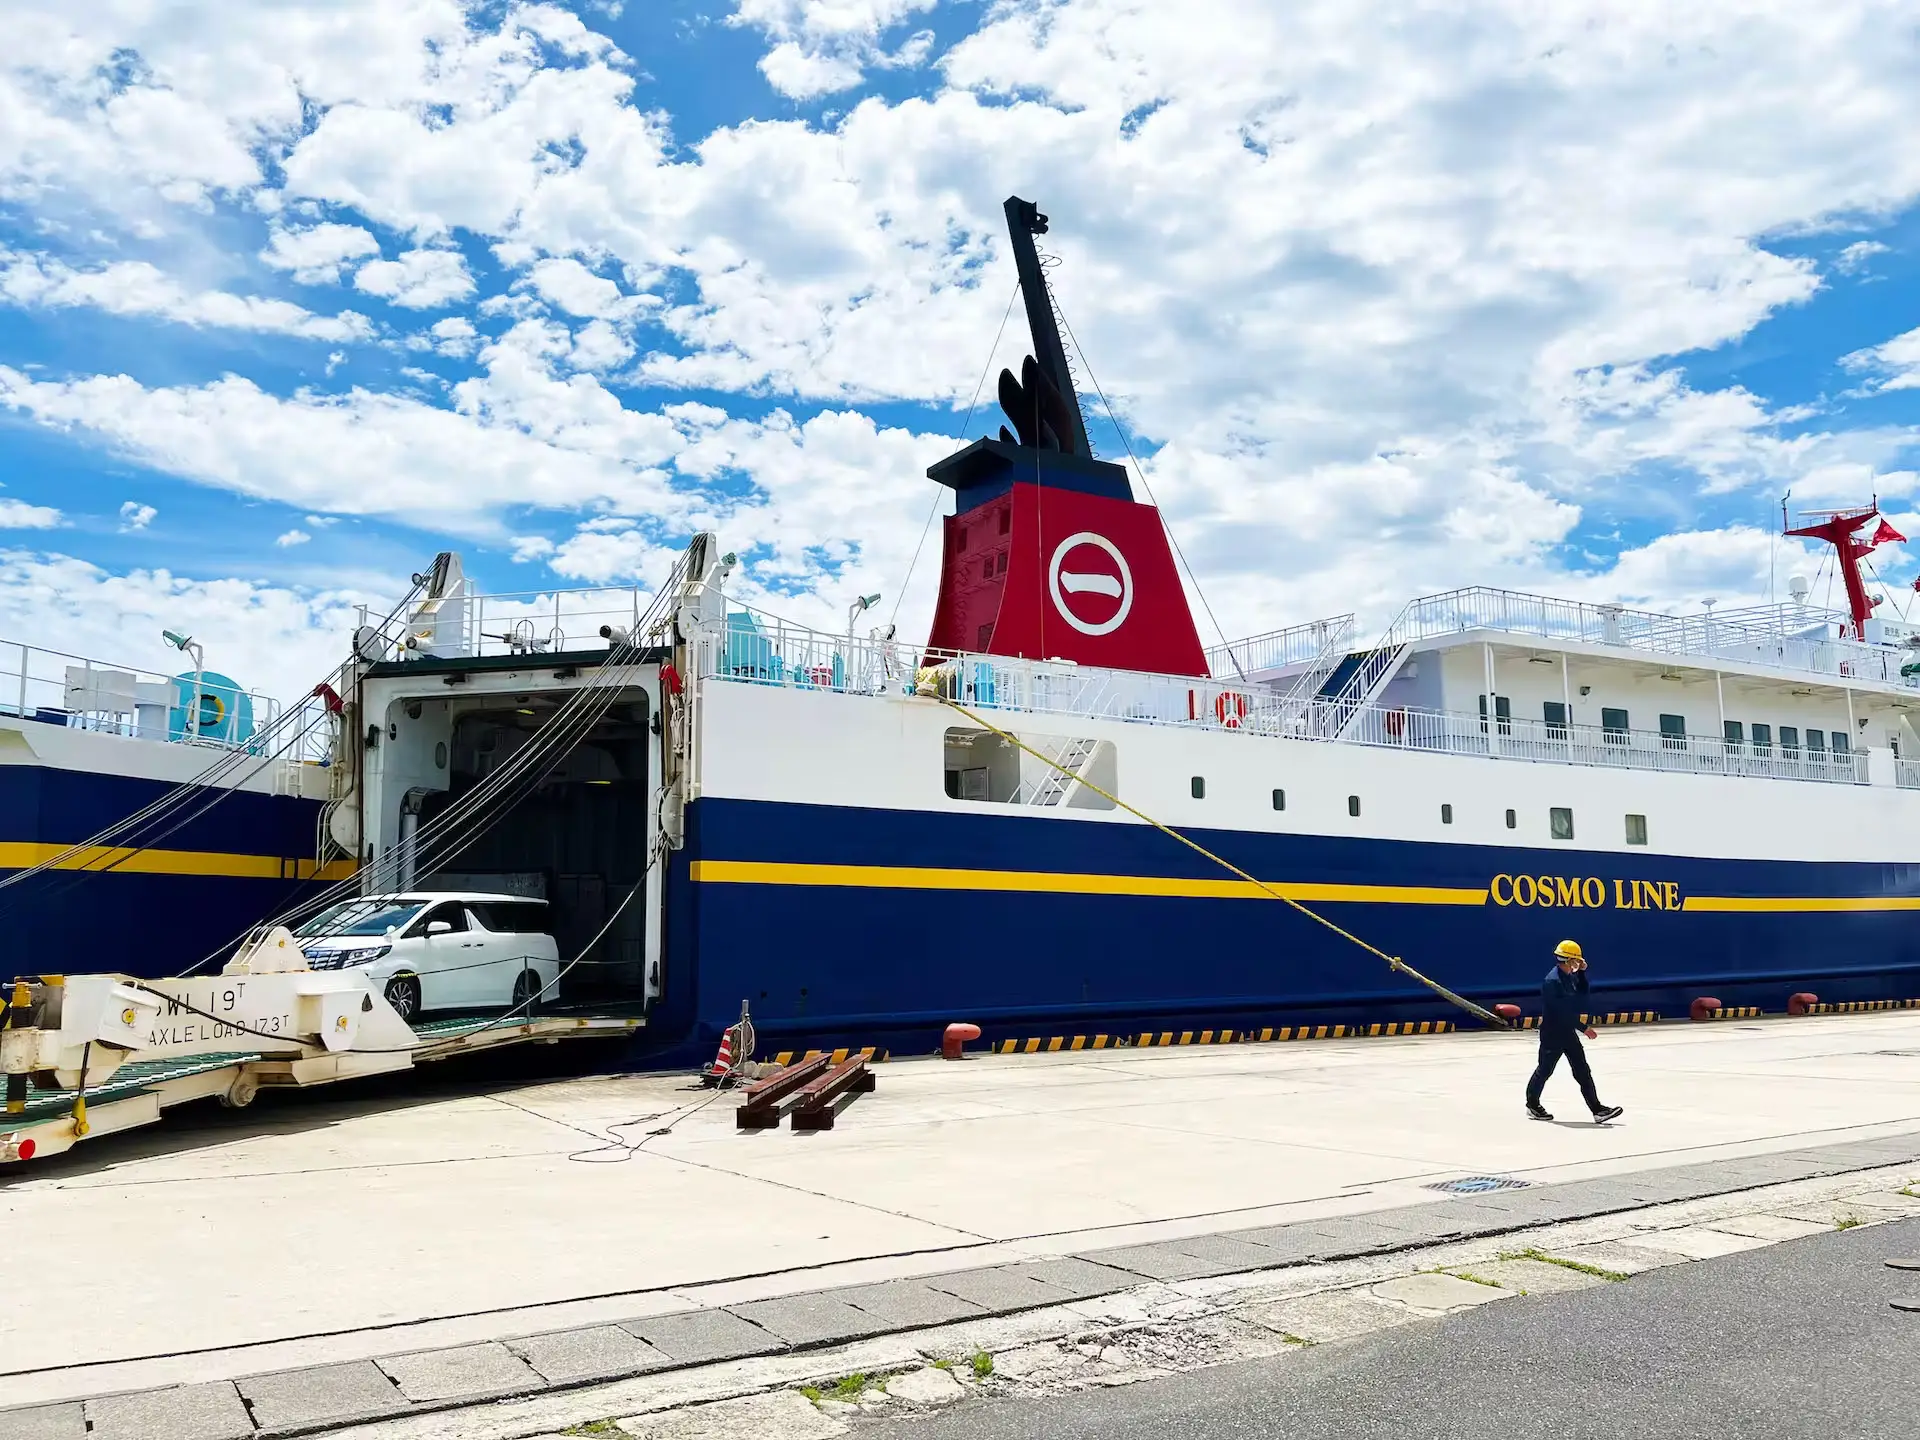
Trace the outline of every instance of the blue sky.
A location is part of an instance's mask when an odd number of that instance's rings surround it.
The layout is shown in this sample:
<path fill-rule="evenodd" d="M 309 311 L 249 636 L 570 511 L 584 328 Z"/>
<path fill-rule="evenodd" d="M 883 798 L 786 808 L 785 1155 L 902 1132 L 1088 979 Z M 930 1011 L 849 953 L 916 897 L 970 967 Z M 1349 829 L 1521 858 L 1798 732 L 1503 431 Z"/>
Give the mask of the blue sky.
<path fill-rule="evenodd" d="M 657 580 L 694 528 L 712 527 L 747 558 L 742 592 L 836 629 L 848 595 L 879 590 L 910 634 L 926 622 L 931 571 L 907 568 L 934 492 L 921 472 L 950 447 L 1013 290 L 998 201 L 1028 193 L 1054 216 L 1055 288 L 1221 623 L 1237 634 L 1350 608 L 1382 624 L 1411 593 L 1479 582 L 1674 608 L 1752 600 L 1810 561 L 1772 538 L 1781 493 L 1815 506 L 1880 496 L 1911 527 L 1920 408 L 1920 88 L 1913 33 L 1873 6 L 1698 6 L 1683 18 L 1492 3 L 1455 16 L 1375 4 L 1265 0 L 665 0 L 623 6 L 342 0 L 205 16 L 108 3 L 30 19 L 0 75 L 0 267 L 0 629 L 61 647 L 152 665 L 159 624 L 189 623 L 285 689 L 331 666 L 354 603 L 386 597 L 444 546 L 494 591 Z M 1016 363 L 1026 344 L 1018 308 L 991 366 Z M 1115 459 L 1124 445 L 1098 413 L 1095 440 Z M 1882 572 L 1904 582 L 1917 566 L 1889 550 Z M 994 428 L 990 381 L 972 435 Z"/>

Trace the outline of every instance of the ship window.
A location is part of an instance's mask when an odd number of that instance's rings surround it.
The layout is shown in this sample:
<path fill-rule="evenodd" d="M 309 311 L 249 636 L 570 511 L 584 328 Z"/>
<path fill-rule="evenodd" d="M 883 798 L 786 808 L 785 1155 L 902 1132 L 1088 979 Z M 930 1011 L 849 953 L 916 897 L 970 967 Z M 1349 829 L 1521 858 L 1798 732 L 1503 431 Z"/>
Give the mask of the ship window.
<path fill-rule="evenodd" d="M 1686 747 L 1687 730 L 1684 716 L 1672 714 L 1660 714 L 1659 719 L 1659 726 L 1663 747 L 1670 749 L 1681 749 Z"/>
<path fill-rule="evenodd" d="M 1625 842 L 1630 845 L 1644 845 L 1648 844 L 1646 816 L 1637 814 L 1626 814 L 1625 819 Z"/>
<path fill-rule="evenodd" d="M 1799 732 L 1797 727 L 1787 726 L 1780 726 L 1779 731 L 1779 738 L 1782 755 L 1788 758 L 1797 758 L 1799 750 Z"/>
<path fill-rule="evenodd" d="M 1445 825 L 1451 825 L 1453 822 L 1453 806 L 1449 803 L 1443 803 L 1440 808 L 1441 823 Z"/>
<path fill-rule="evenodd" d="M 963 552 L 967 549 L 968 530 L 965 525 L 960 525 L 955 528 L 956 541 L 954 546 L 956 553 Z"/>
<path fill-rule="evenodd" d="M 1008 552 L 1003 551 L 998 554 L 996 566 L 997 573 L 1002 574 L 1006 572 L 1008 565 Z"/>
<path fill-rule="evenodd" d="M 1499 733 L 1503 735 L 1511 734 L 1511 701 L 1509 697 L 1495 695 L 1493 699 L 1493 710 Z M 1488 697 L 1483 694 L 1479 698 L 1480 727 L 1483 733 L 1487 730 Z"/>
<path fill-rule="evenodd" d="M 1192 776 L 1190 782 L 1190 792 L 1193 799 L 1205 799 L 1206 785 L 1204 777 L 1198 776 Z"/>
<path fill-rule="evenodd" d="M 995 573 L 993 556 L 989 555 L 983 558 L 982 569 L 983 579 L 991 579 Z"/>
<path fill-rule="evenodd" d="M 1770 724 L 1756 722 L 1751 725 L 1751 737 L 1753 749 L 1756 754 L 1765 755 L 1770 753 L 1772 745 L 1772 728 Z"/>
<path fill-rule="evenodd" d="M 1011 523 L 1011 510 L 1009 506 L 1001 509 L 999 516 L 999 533 L 1003 535 L 1010 533 Z"/>
<path fill-rule="evenodd" d="M 1273 811 L 1284 811 L 1286 807 L 1286 794 L 1284 789 L 1274 789 L 1271 793 L 1271 800 Z"/>
<path fill-rule="evenodd" d="M 1809 728 L 1806 733 L 1806 747 L 1810 754 L 1817 754 L 1824 755 L 1825 749 L 1825 734 L 1819 730 Z"/>
<path fill-rule="evenodd" d="M 1627 709 L 1604 707 L 1601 712 L 1604 743 L 1617 744 L 1628 744 L 1629 716 Z"/>
<path fill-rule="evenodd" d="M 1566 738 L 1565 729 L 1568 722 L 1567 705 L 1559 701 L 1545 701 L 1543 705 L 1543 716 L 1549 739 L 1562 740 Z"/>
<path fill-rule="evenodd" d="M 1574 836 L 1573 811 L 1567 807 L 1550 807 L 1550 836 L 1556 840 L 1572 840 Z"/>
<path fill-rule="evenodd" d="M 1505 820 L 1506 828 L 1511 830 L 1517 828 L 1517 812 L 1513 809 L 1507 809 L 1505 812 Z"/>
<path fill-rule="evenodd" d="M 1347 803 L 1349 817 L 1358 817 L 1361 813 L 1361 803 L 1359 795 L 1349 795 Z"/>
<path fill-rule="evenodd" d="M 1725 747 L 1728 753 L 1739 753 L 1743 747 L 1745 737 L 1743 723 L 1736 720 L 1725 720 L 1723 726 Z"/>
<path fill-rule="evenodd" d="M 1053 808 L 1112 810 L 1115 804 L 1092 787 L 1112 793 L 1118 789 L 1116 746 L 1110 741 L 1065 736 L 1023 733 L 1017 738 L 1035 754 L 992 732 L 957 726 L 946 731 L 944 750 L 944 790 L 947 797 L 956 801 Z"/>
<path fill-rule="evenodd" d="M 977 641 L 976 648 L 981 651 L 986 651 L 990 646 L 994 628 L 992 622 L 980 626 L 977 633 Z"/>
<path fill-rule="evenodd" d="M 1835 755 L 1847 755 L 1850 751 L 1850 739 L 1846 731 L 1835 731 L 1831 733 L 1832 750 Z"/>

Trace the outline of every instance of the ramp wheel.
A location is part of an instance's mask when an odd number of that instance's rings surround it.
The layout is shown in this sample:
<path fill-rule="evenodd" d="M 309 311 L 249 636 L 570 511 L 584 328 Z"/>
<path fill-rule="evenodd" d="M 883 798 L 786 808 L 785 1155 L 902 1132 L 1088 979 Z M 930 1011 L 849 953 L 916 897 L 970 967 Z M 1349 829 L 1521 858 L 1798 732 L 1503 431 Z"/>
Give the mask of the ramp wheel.
<path fill-rule="evenodd" d="M 418 1018 L 421 1008 L 421 986 L 417 976 L 403 973 L 389 980 L 384 991 L 385 999 L 403 1021 L 411 1024 Z"/>
<path fill-rule="evenodd" d="M 218 1096 L 220 1104 L 227 1108 L 243 1108 L 249 1105 L 257 1094 L 260 1087 L 259 1080 L 252 1074 L 243 1072 L 234 1079 L 226 1092 Z"/>

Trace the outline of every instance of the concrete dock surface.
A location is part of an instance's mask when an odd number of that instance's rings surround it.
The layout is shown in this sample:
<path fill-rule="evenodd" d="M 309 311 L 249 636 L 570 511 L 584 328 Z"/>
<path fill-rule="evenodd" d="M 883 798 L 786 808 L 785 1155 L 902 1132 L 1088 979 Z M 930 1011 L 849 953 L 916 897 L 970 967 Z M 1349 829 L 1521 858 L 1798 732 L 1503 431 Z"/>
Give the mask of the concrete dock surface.
<path fill-rule="evenodd" d="M 1613 1126 L 1590 1125 L 1564 1070 L 1546 1093 L 1556 1123 L 1527 1120 L 1520 1102 L 1535 1036 L 1486 1033 L 891 1062 L 830 1133 L 737 1132 L 734 1095 L 701 1089 L 685 1076 L 614 1075 L 405 1098 L 263 1096 L 253 1109 L 177 1134 L 164 1125 L 7 1172 L 0 1196 L 7 1232 L 36 1265 L 0 1316 L 0 1362 L 11 1406 L 385 1356 L 876 1282 L 1371 1211 L 1459 1203 L 1431 1186 L 1466 1176 L 1511 1177 L 1538 1186 L 1920 1131 L 1920 1011 L 1611 1028 L 1588 1046 L 1605 1100 L 1627 1110 Z"/>

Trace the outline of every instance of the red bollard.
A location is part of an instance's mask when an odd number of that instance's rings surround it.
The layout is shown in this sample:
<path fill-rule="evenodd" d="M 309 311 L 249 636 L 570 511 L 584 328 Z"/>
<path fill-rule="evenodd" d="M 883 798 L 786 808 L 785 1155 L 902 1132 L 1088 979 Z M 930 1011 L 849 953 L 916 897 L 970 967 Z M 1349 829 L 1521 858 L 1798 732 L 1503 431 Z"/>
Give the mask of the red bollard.
<path fill-rule="evenodd" d="M 963 1047 L 966 1042 L 979 1039 L 981 1034 L 980 1026 L 969 1023 L 952 1023 L 947 1026 L 943 1034 L 941 1050 L 943 1058 L 950 1060 L 958 1060 L 963 1058 Z"/>
<path fill-rule="evenodd" d="M 1522 1017 L 1522 1011 L 1520 1006 L 1508 1003 L 1495 1004 L 1492 1008 L 1494 1014 L 1511 1025 L 1517 1025 Z"/>
<path fill-rule="evenodd" d="M 1700 997 L 1693 1001 L 1690 1008 L 1690 1018 L 1697 1023 L 1715 1019 L 1715 1014 L 1723 1007 L 1719 999 L 1711 997 Z"/>
<path fill-rule="evenodd" d="M 1805 992 L 1790 995 L 1787 1006 L 1787 1011 L 1790 1016 L 1802 1016 L 1810 1013 L 1819 1002 L 1816 994 Z"/>

